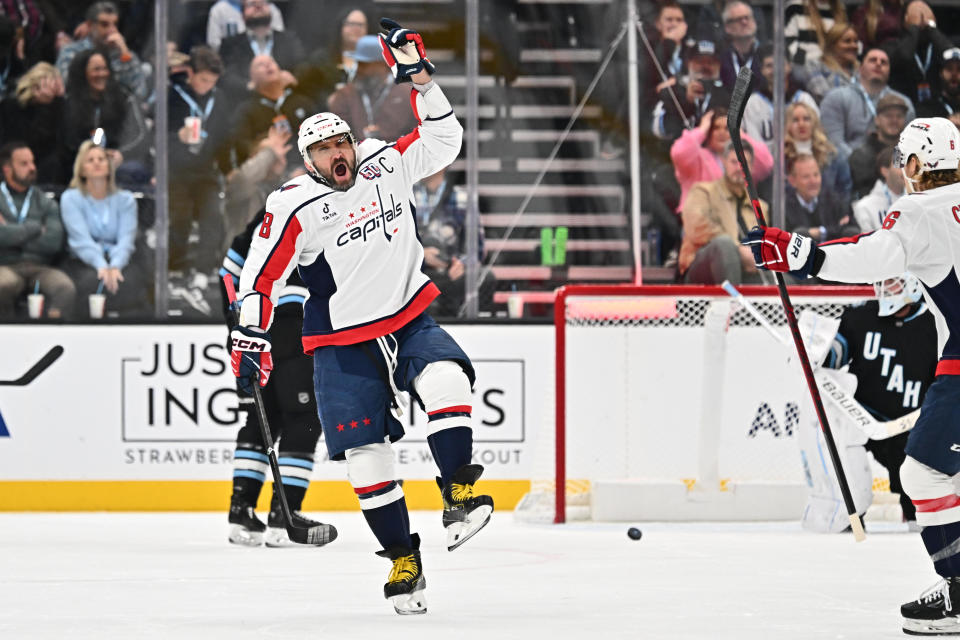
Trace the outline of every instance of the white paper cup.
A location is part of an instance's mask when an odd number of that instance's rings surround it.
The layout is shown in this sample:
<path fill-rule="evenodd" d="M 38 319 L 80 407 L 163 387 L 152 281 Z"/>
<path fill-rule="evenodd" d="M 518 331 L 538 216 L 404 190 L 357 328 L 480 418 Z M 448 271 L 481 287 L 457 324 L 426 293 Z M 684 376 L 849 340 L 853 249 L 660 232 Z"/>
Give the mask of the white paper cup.
<path fill-rule="evenodd" d="M 519 295 L 513 294 L 508 298 L 507 303 L 508 316 L 511 318 L 521 318 L 523 314 L 524 299 Z"/>
<path fill-rule="evenodd" d="M 103 294 L 98 294 L 94 293 L 89 295 L 88 299 L 89 307 L 89 314 L 92 319 L 101 319 L 104 314 L 106 296 Z"/>
<path fill-rule="evenodd" d="M 29 318 L 36 319 L 43 317 L 44 307 L 44 295 L 40 293 L 32 293 L 27 296 L 28 310 Z"/>
<path fill-rule="evenodd" d="M 201 118 L 194 116 L 189 116 L 184 118 L 184 125 L 188 130 L 188 137 L 187 144 L 196 144 L 200 142 L 201 138 L 201 134 L 202 122 Z"/>

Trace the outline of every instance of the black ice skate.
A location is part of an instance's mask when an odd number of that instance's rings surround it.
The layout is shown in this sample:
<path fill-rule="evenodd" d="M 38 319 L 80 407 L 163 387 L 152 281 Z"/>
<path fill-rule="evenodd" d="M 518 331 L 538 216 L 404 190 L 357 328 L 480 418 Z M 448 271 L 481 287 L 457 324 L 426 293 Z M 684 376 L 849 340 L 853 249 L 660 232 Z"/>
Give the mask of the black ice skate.
<path fill-rule="evenodd" d="M 442 494 L 444 508 L 442 520 L 447 532 L 448 551 L 453 551 L 473 536 L 489 522 L 494 506 L 492 497 L 488 495 L 473 495 L 474 485 L 483 471 L 483 465 L 469 464 L 457 469 L 450 484 L 443 487 L 441 478 L 436 478 Z"/>
<path fill-rule="evenodd" d="M 230 526 L 228 539 L 230 543 L 248 546 L 259 546 L 263 543 L 266 526 L 255 514 L 254 505 L 232 498 L 228 519 Z"/>
<path fill-rule="evenodd" d="M 960 577 L 945 578 L 926 591 L 917 600 L 901 605 L 901 613 L 904 619 L 903 624 L 903 632 L 910 635 L 928 635 L 933 636 L 960 635 Z"/>
<path fill-rule="evenodd" d="M 268 525 L 264 542 L 267 547 L 322 546 L 336 539 L 337 532 L 333 525 L 325 524 L 306 517 L 299 511 L 293 511 L 291 515 L 293 524 L 297 527 L 314 530 L 317 534 L 316 539 L 320 542 L 315 544 L 300 544 L 291 540 L 287 532 L 283 515 L 278 502 L 273 500 L 268 518 Z M 313 532 L 311 532 L 311 539 L 314 539 Z"/>
<path fill-rule="evenodd" d="M 419 550 L 420 542 L 418 534 L 414 533 L 411 537 L 411 548 L 397 546 L 377 552 L 376 555 L 392 560 L 393 565 L 384 588 L 384 597 L 391 601 L 396 612 L 401 615 L 421 614 L 426 613 L 427 607 L 424 591 L 426 587 L 426 582 L 422 570 L 421 555 Z"/>

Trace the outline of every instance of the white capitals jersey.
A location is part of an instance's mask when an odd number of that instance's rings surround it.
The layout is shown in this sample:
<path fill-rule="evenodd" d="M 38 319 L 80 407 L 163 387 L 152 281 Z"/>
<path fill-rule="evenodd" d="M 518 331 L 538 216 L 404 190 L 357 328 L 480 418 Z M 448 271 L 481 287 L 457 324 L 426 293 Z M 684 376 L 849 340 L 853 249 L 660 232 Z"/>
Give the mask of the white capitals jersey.
<path fill-rule="evenodd" d="M 307 174 L 287 182 L 267 198 L 265 220 L 253 238 L 240 278 L 241 325 L 269 329 L 282 284 L 295 266 L 298 270 L 310 294 L 304 306 L 303 345 L 307 354 L 321 346 L 359 343 L 394 332 L 421 314 L 440 292 L 422 271 L 423 249 L 417 234 L 412 184 L 450 164 L 460 152 L 463 130 L 442 90 L 432 82 L 422 94 L 412 88 L 411 102 L 420 124 L 413 132 L 392 143 L 369 138 L 358 145 L 356 183 L 346 192 L 334 191 Z"/>
<path fill-rule="evenodd" d="M 841 239 L 819 245 L 826 255 L 818 276 L 827 280 L 856 283 L 868 283 L 898 276 L 908 270 L 924 284 L 924 295 L 936 320 L 940 361 L 936 374 L 960 374 L 960 225 L 960 183 L 904 196 L 893 202 L 880 230 L 852 238 Z"/>

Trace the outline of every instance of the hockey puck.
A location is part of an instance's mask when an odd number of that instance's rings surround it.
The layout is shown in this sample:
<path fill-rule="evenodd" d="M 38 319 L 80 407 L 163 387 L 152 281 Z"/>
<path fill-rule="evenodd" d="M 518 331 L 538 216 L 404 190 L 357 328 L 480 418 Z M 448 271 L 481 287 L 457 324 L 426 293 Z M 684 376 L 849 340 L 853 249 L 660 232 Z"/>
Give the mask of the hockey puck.
<path fill-rule="evenodd" d="M 628 537 L 633 540 L 640 540 L 642 536 L 642 531 L 635 527 L 630 527 L 627 532 Z"/>

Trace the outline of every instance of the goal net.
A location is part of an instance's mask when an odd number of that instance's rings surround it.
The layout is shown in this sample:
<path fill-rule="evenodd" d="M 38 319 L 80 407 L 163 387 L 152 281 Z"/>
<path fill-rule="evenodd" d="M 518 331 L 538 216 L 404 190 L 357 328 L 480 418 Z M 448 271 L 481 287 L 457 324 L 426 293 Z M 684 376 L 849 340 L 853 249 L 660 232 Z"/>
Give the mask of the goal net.
<path fill-rule="evenodd" d="M 555 306 L 556 347 L 554 392 L 548 400 L 555 406 L 553 425 L 540 430 L 534 453 L 531 489 L 514 511 L 520 520 L 562 522 L 568 519 L 621 520 L 755 520 L 800 519 L 808 491 L 797 441 L 798 430 L 815 420 L 807 402 L 808 392 L 791 342 L 787 348 L 720 287 L 568 286 L 558 290 Z M 798 317 L 805 308 L 831 318 L 839 317 L 845 306 L 873 296 L 871 287 L 791 287 L 791 298 Z M 776 331 L 789 336 L 783 309 L 774 287 L 744 287 L 740 289 Z M 886 473 L 874 464 L 875 490 L 883 491 Z"/>

